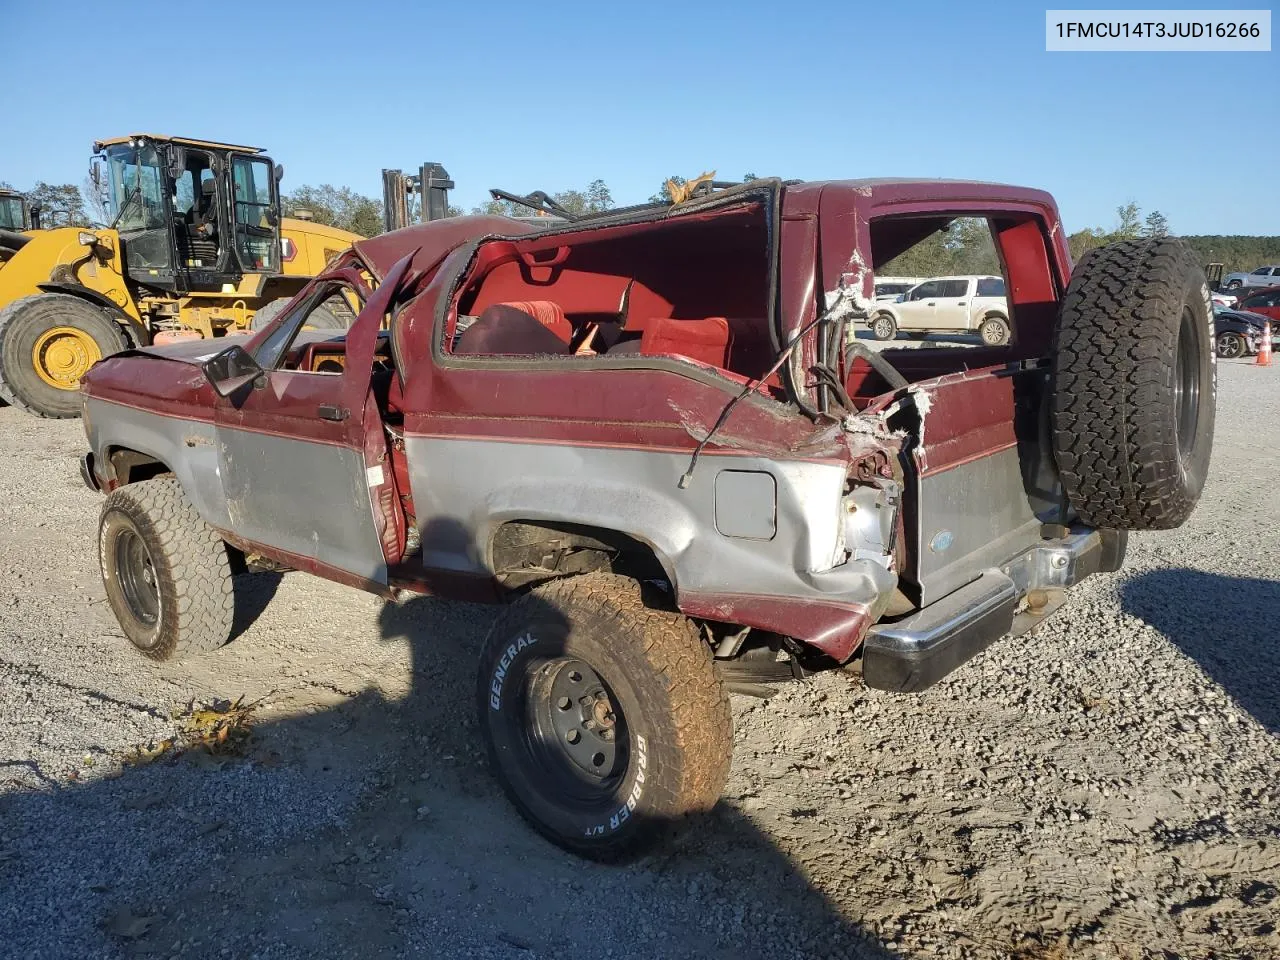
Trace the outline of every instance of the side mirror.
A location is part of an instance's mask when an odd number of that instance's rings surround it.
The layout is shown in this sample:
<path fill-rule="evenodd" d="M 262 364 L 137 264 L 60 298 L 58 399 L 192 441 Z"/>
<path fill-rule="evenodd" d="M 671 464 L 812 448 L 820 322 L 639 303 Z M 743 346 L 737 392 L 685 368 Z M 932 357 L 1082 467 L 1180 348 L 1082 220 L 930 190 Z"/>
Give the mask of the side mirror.
<path fill-rule="evenodd" d="M 277 163 L 274 167 L 274 176 L 277 183 L 278 183 L 284 178 L 284 168 L 282 164 Z"/>
<path fill-rule="evenodd" d="M 206 378 L 219 396 L 225 398 L 238 391 L 248 384 L 253 384 L 255 388 L 265 384 L 265 372 L 253 357 L 239 345 L 234 345 L 225 349 L 203 363 L 202 370 Z"/>
<path fill-rule="evenodd" d="M 169 149 L 169 173 L 172 179 L 177 180 L 186 172 L 186 168 L 187 158 L 185 148 L 176 144 L 170 144 Z"/>

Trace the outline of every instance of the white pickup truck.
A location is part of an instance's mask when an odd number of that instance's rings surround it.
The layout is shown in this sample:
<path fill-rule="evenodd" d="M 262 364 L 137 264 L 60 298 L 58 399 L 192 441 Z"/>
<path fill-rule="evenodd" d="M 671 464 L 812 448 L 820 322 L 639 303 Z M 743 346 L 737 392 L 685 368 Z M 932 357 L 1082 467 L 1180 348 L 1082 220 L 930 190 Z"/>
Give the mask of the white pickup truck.
<path fill-rule="evenodd" d="M 1012 335 L 1003 277 L 987 276 L 942 277 L 929 279 L 911 288 L 897 302 L 877 302 L 870 323 L 871 332 L 878 340 L 893 340 L 900 331 L 912 333 L 943 332 L 978 332 L 985 345 L 1004 345 Z"/>

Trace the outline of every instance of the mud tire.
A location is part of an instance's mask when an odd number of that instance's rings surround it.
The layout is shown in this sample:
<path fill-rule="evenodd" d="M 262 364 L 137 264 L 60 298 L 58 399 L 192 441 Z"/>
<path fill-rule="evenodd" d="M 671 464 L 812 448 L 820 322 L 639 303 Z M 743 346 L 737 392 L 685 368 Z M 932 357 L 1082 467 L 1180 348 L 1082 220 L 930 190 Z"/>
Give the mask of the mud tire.
<path fill-rule="evenodd" d="M 1202 491 L 1209 467 L 1216 401 L 1216 362 L 1212 312 L 1203 271 L 1188 246 L 1175 238 L 1126 240 L 1089 251 L 1074 270 L 1059 316 L 1053 342 L 1051 430 L 1055 455 L 1070 502 L 1082 520 L 1095 527 L 1133 530 L 1168 529 L 1181 525 L 1190 515 Z"/>
<path fill-rule="evenodd" d="M 312 309 L 307 318 L 306 328 L 328 330 L 347 330 L 354 316 L 341 317 L 327 306 L 321 304 Z M 255 332 L 268 326 L 293 298 L 282 297 L 271 301 L 255 312 L 250 321 L 250 329 Z M 348 308 L 345 313 L 351 314 Z"/>
<path fill-rule="evenodd" d="M 660 607 L 665 596 L 625 577 L 595 573 L 559 580 L 536 588 L 507 607 L 485 639 L 478 681 L 478 709 L 492 767 L 512 803 L 535 828 L 554 843 L 586 858 L 615 861 L 654 844 L 688 816 L 711 810 L 719 798 L 729 770 L 733 740 L 729 701 L 713 668 L 710 650 L 689 618 Z M 548 698 L 572 664 L 582 664 L 601 681 L 614 708 L 616 751 L 610 758 L 611 779 L 586 783 L 557 736 L 555 745 L 547 741 L 540 719 L 542 709 L 553 712 L 571 698 Z"/>
<path fill-rule="evenodd" d="M 227 643 L 232 631 L 234 605 L 231 564 L 226 544 L 200 517 L 175 478 L 166 476 L 120 487 L 107 497 L 102 508 L 99 530 L 100 563 L 107 599 L 124 633 L 137 650 L 151 659 L 160 660 L 212 651 Z M 130 569 L 137 568 L 128 555 L 141 546 L 153 577 L 130 576 Z M 137 599 L 143 585 L 154 585 L 155 615 L 151 620 L 138 612 L 147 601 Z"/>

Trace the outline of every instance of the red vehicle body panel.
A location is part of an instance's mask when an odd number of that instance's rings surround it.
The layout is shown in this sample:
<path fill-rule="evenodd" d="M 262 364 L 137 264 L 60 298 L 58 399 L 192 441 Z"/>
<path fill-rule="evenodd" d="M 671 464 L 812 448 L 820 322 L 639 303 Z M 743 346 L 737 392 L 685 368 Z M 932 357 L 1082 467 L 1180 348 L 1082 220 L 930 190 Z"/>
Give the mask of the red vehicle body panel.
<path fill-rule="evenodd" d="M 1041 191 L 992 184 L 948 181 L 870 180 L 787 185 L 781 192 L 775 307 L 778 339 L 786 342 L 843 291 L 870 301 L 874 268 L 936 230 L 942 217 L 990 216 L 1019 326 L 1014 348 L 926 351 L 894 361 L 909 381 L 941 400 L 928 423 L 928 444 L 916 453 L 922 476 L 940 473 L 1015 444 L 1015 378 L 991 376 L 993 367 L 1044 356 L 1071 264 L 1054 200 Z M 460 293 L 454 282 L 475 255 L 475 243 L 485 237 L 531 238 L 533 226 L 499 217 L 464 217 L 401 230 L 354 244 L 355 256 L 380 281 L 405 257 L 414 280 L 412 300 L 393 309 L 392 344 L 399 376 L 395 405 L 403 412 L 405 436 L 691 453 L 746 379 L 681 362 L 616 365 L 457 360 L 440 352 L 441 329 L 452 329 Z M 759 456 L 850 466 L 865 456 L 880 471 L 885 449 L 804 417 L 794 405 L 769 398 L 767 385 L 737 408 L 709 446 L 722 456 Z M 691 614 L 796 636 L 843 662 L 853 653 L 874 618 L 866 605 L 838 599 L 800 599 L 727 592 L 681 591 L 678 606 Z M 137 382 L 135 366 L 108 360 L 85 379 L 88 396 L 195 420 L 211 420 L 217 399 L 196 365 L 158 362 L 144 385 Z M 298 409 L 245 410 L 241 426 L 333 443 L 354 442 L 342 426 L 313 418 L 327 382 L 315 377 L 317 393 L 289 393 Z M 881 377 L 863 360 L 843 372 L 849 394 L 870 412 L 884 411 L 892 400 Z M 492 583 L 427 569 L 401 583 L 470 598 L 492 595 Z M 816 331 L 808 333 L 799 352 L 800 401 L 811 409 L 821 404 L 820 392 L 802 379 L 822 350 Z M 275 554 L 280 561 L 348 583 L 353 578 L 308 557 Z M 535 242 L 541 251 L 525 261 L 526 272 L 559 257 L 555 230 Z M 486 295 L 491 301 L 525 294 L 525 287 L 498 277 Z M 249 350 L 271 333 L 271 325 L 248 343 Z M 617 300 L 618 290 L 600 288 L 600 298 Z"/>

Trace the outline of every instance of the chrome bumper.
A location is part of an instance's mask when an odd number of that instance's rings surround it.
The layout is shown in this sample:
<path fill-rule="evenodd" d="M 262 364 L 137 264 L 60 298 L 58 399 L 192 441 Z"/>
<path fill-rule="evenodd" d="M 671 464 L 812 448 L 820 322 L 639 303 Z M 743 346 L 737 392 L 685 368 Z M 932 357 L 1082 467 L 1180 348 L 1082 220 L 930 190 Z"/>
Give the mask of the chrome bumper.
<path fill-rule="evenodd" d="M 1017 635 L 1031 629 L 1061 605 L 1067 588 L 1095 573 L 1118 570 L 1123 562 L 1128 532 L 1088 530 L 1047 541 L 1020 554 L 1001 567 L 987 570 L 976 580 L 911 615 L 890 624 L 880 623 L 870 629 L 863 645 L 863 677 L 869 687 L 910 693 L 925 689 L 1004 635 Z"/>

